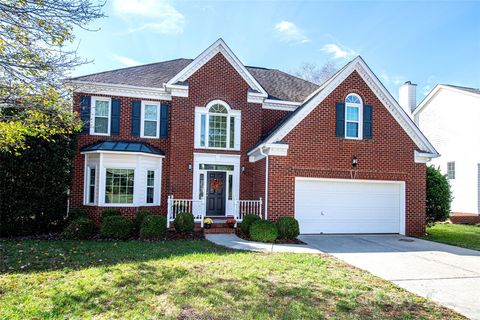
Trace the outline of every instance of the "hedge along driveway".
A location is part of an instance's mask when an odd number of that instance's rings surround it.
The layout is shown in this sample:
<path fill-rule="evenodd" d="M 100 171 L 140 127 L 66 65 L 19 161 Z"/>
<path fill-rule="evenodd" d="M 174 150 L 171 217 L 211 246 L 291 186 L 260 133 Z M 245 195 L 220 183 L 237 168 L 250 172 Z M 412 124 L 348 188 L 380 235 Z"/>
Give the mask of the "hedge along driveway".
<path fill-rule="evenodd" d="M 350 267 L 331 257 L 309 254 L 271 254 L 233 251 L 205 241 L 150 242 L 131 241 L 127 242 L 65 241 L 0 241 L 1 270 L 0 281 L 0 318 L 18 319 L 29 318 L 139 318 L 159 318 L 274 319 L 318 319 L 335 317 L 340 319 L 389 318 L 412 319 L 458 319 L 463 318 L 450 310 L 441 307 L 360 270 Z"/>

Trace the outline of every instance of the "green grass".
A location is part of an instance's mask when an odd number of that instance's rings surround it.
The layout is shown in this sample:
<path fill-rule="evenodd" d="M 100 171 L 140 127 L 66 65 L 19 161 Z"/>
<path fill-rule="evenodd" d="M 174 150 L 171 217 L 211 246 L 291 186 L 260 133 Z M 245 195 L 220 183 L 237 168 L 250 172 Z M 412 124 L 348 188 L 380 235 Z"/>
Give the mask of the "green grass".
<path fill-rule="evenodd" d="M 404 319 L 461 319 L 458 314 L 405 291 L 389 283 L 328 256 L 300 254 L 273 254 L 231 251 L 206 241 L 145 242 L 136 241 L 122 242 L 78 241 L 0 241 L 0 319 L 83 319 L 87 318 L 108 319 L 116 318 L 221 319 L 362 319 L 370 318 L 381 319 L 391 318 Z"/>
<path fill-rule="evenodd" d="M 427 228 L 428 235 L 422 238 L 427 240 L 439 242 L 457 246 L 471 249 L 480 250 L 480 227 L 472 225 L 448 224 L 437 224 L 432 227 Z"/>

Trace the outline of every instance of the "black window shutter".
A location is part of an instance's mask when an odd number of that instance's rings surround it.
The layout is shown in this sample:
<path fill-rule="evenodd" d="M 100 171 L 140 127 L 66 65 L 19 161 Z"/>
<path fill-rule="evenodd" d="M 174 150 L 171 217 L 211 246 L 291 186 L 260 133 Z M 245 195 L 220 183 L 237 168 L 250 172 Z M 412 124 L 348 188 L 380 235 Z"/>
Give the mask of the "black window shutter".
<path fill-rule="evenodd" d="M 336 105 L 336 136 L 339 137 L 344 137 L 345 135 L 345 104 L 341 102 L 337 102 Z"/>
<path fill-rule="evenodd" d="M 363 138 L 366 139 L 372 139 L 372 106 L 370 105 L 364 105 L 363 110 Z"/>
<path fill-rule="evenodd" d="M 134 136 L 140 136 L 140 131 L 141 111 L 141 101 L 136 100 L 132 102 L 131 125 L 131 135 Z"/>
<path fill-rule="evenodd" d="M 169 108 L 168 104 L 163 103 L 161 104 L 160 117 L 160 138 L 164 138 L 168 137 L 168 121 L 169 117 L 168 112 L 169 114 Z"/>
<path fill-rule="evenodd" d="M 120 99 L 112 99 L 111 112 L 111 135 L 119 135 L 120 133 L 120 115 L 121 103 Z"/>
<path fill-rule="evenodd" d="M 90 119 L 91 101 L 91 97 L 89 96 L 81 96 L 80 99 L 80 117 L 83 123 L 82 132 L 83 133 L 89 133 L 90 127 Z"/>

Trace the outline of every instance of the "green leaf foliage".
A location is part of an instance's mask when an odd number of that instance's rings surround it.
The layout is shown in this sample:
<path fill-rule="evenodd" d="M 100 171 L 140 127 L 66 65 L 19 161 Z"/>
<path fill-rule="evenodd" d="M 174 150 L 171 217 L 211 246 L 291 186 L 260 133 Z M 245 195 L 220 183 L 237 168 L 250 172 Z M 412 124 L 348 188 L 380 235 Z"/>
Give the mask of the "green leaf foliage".
<path fill-rule="evenodd" d="M 426 216 L 427 222 L 444 221 L 449 217 L 451 210 L 452 193 L 449 182 L 446 176 L 441 173 L 440 170 L 428 165 L 426 173 Z"/>
<path fill-rule="evenodd" d="M 273 222 L 266 220 L 259 220 L 251 224 L 250 230 L 250 237 L 253 241 L 268 242 L 274 242 L 278 237 L 278 233 L 277 226 Z"/>
<path fill-rule="evenodd" d="M 278 231 L 279 237 L 279 238 L 286 239 L 296 239 L 300 233 L 298 221 L 294 218 L 285 216 L 286 217 L 280 217 L 276 223 Z"/>
<path fill-rule="evenodd" d="M 143 221 L 146 217 L 151 215 L 151 212 L 147 210 L 143 209 L 137 212 L 134 222 L 134 227 L 136 232 L 139 232 Z"/>
<path fill-rule="evenodd" d="M 81 208 L 71 208 L 68 213 L 68 217 L 67 222 L 70 222 L 77 219 L 82 218 L 86 219 L 90 219 L 90 218 L 85 209 Z"/>
<path fill-rule="evenodd" d="M 92 238 L 96 232 L 96 227 L 94 223 L 91 219 L 83 218 L 77 218 L 69 223 L 62 233 L 62 238 L 66 239 L 79 240 L 84 240 Z"/>
<path fill-rule="evenodd" d="M 245 234 L 248 235 L 250 230 L 250 226 L 256 221 L 260 220 L 260 217 L 256 215 L 252 214 L 245 214 L 241 223 L 240 226 L 241 231 Z"/>
<path fill-rule="evenodd" d="M 128 238 L 131 234 L 133 224 L 130 220 L 123 216 L 113 215 L 115 216 L 109 216 L 104 218 L 101 222 L 100 234 L 103 238 L 112 239 L 117 239 L 124 240 Z"/>
<path fill-rule="evenodd" d="M 101 223 L 105 218 L 115 216 L 122 216 L 121 212 L 117 209 L 113 208 L 105 208 L 103 212 L 101 217 L 100 219 Z"/>
<path fill-rule="evenodd" d="M 176 230 L 180 232 L 186 232 L 193 231 L 195 226 L 194 219 L 194 217 L 192 213 L 184 212 L 182 213 L 178 213 L 175 218 L 173 223 Z"/>
<path fill-rule="evenodd" d="M 160 239 L 164 237 L 166 232 L 167 226 L 167 219 L 163 216 L 150 215 L 145 217 L 141 225 L 140 232 L 140 237 L 143 239 Z"/>

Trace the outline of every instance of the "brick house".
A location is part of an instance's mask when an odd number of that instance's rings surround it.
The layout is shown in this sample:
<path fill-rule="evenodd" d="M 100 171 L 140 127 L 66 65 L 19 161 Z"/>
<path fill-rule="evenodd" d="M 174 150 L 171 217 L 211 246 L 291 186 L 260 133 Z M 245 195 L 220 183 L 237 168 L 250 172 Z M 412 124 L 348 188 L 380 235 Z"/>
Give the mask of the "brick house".
<path fill-rule="evenodd" d="M 156 214 L 167 215 L 170 222 L 178 211 L 191 211 L 200 223 L 206 216 L 233 217 L 240 221 L 245 213 L 252 213 L 273 221 L 282 216 L 295 216 L 299 221 L 302 233 L 396 233 L 414 235 L 424 233 L 425 199 L 425 163 L 438 155 L 436 151 L 360 57 L 354 58 L 321 86 L 313 84 L 277 70 L 244 66 L 225 43 L 219 39 L 193 60 L 179 59 L 82 76 L 69 80 L 74 89 L 74 110 L 78 112 L 85 125 L 79 138 L 78 151 L 74 161 L 74 176 L 71 192 L 71 207 L 84 207 L 97 221 L 105 207 L 115 207 L 132 219 L 140 208 L 147 208 Z"/>

